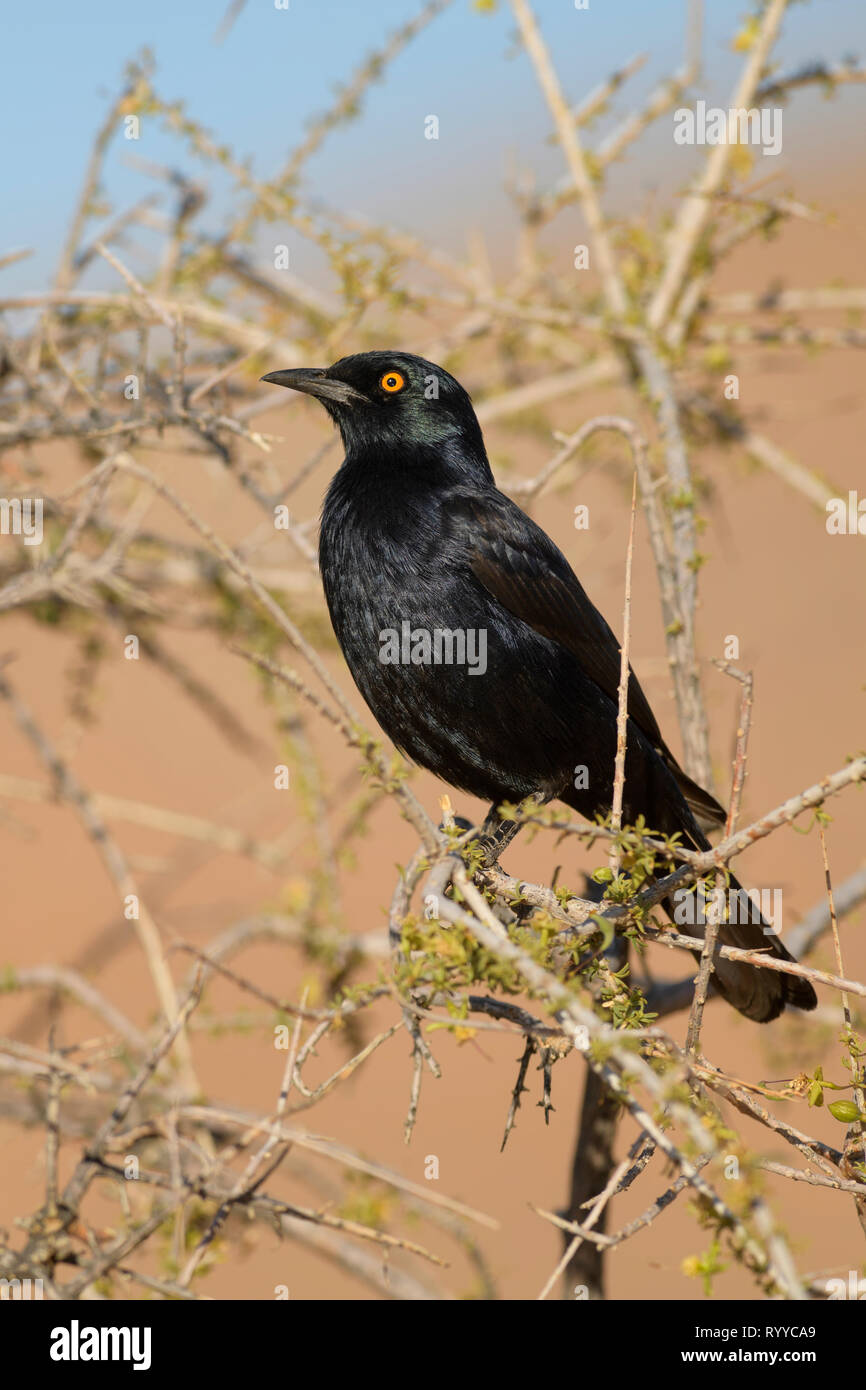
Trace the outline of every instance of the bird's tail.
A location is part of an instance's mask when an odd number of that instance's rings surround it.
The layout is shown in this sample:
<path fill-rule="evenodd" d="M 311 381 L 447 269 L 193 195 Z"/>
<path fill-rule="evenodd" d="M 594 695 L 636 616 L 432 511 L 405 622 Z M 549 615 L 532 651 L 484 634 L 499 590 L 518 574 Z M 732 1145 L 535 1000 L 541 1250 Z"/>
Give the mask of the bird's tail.
<path fill-rule="evenodd" d="M 758 951 L 779 960 L 793 962 L 794 958 L 783 944 L 775 927 L 770 925 L 736 878 L 732 874 L 717 899 L 708 893 L 706 900 L 693 888 L 677 895 L 676 900 L 666 899 L 663 905 L 671 920 L 687 935 L 705 937 L 707 919 L 713 909 L 719 912 L 721 919 L 717 938 L 720 944 L 751 951 Z M 815 1009 L 817 997 L 811 983 L 803 977 L 768 969 L 716 955 L 712 978 L 719 993 L 744 1016 L 758 1022 L 771 1022 L 789 1005 L 805 1010 Z M 701 850 L 711 848 L 702 833 L 692 831 L 689 836 Z"/>

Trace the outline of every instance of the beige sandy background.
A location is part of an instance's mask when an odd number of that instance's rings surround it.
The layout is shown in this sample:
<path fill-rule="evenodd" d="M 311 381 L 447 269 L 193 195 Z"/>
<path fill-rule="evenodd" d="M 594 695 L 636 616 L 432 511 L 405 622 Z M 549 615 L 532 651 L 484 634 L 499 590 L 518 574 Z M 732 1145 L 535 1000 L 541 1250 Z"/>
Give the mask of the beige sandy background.
<path fill-rule="evenodd" d="M 755 673 L 755 702 L 743 815 L 748 820 L 835 769 L 864 744 L 866 537 L 829 537 L 822 513 L 730 448 L 702 450 L 696 464 L 707 490 L 698 627 L 718 789 L 728 786 L 738 698 L 736 687 L 709 665 L 730 633 L 740 639 L 740 663 Z M 536 1072 L 506 1151 L 499 1146 L 519 1051 L 513 1039 L 483 1032 L 461 1046 L 443 1032 L 434 1036 L 443 1079 L 425 1077 L 417 1129 L 408 1149 L 401 1139 L 411 1073 L 405 1036 L 379 1051 L 361 1073 L 301 1121 L 422 1183 L 427 1155 L 439 1157 L 439 1189 L 492 1215 L 501 1227 L 480 1237 L 504 1298 L 534 1297 L 559 1256 L 559 1237 L 530 1207 L 557 1208 L 564 1200 L 584 1069 L 576 1055 L 554 1070 L 554 1114 L 545 1128 Z M 177 651 L 212 683 L 261 743 L 253 753 L 233 750 L 147 661 L 124 661 L 119 641 L 103 668 L 96 723 L 82 732 L 65 712 L 71 643 L 15 616 L 4 622 L 2 649 L 15 654 L 15 679 L 90 790 L 141 800 L 275 836 L 298 821 L 291 795 L 273 791 L 272 768 L 280 755 L 250 672 L 239 660 L 194 632 L 177 639 Z M 153 1018 L 154 1001 L 130 927 L 118 920 L 115 896 L 90 843 L 67 807 L 6 801 L 2 809 L 2 963 L 13 968 L 47 961 L 76 964 L 143 1027 Z M 855 351 L 752 350 L 739 364 L 742 406 L 768 435 L 846 490 L 866 487 L 862 445 L 866 423 L 861 356 Z M 284 909 L 304 887 L 308 855 L 299 843 L 294 872 L 277 877 L 245 860 L 127 825 L 114 827 L 164 932 L 203 946 L 224 927 L 263 909 Z M 537 512 L 610 622 L 619 628 L 629 482 L 623 457 L 613 445 L 544 496 Z M 799 196 L 819 198 L 838 215 L 832 227 L 796 222 L 775 242 L 737 255 L 723 273 L 720 289 L 764 288 L 768 282 L 816 286 L 861 275 L 865 206 L 847 170 L 813 168 L 800 183 Z M 706 1053 L 745 1078 L 780 1078 L 824 1064 L 826 1075 L 841 1079 L 836 996 L 822 990 L 819 1025 L 792 1016 L 764 1030 L 714 1002 L 704 1028 Z M 236 1242 L 208 1279 L 206 1291 L 219 1298 L 268 1298 L 281 1283 L 297 1298 L 342 1299 L 376 1295 L 320 1256 L 266 1234 Z M 669 1300 L 699 1296 L 680 1263 L 705 1245 L 682 1196 L 666 1216 L 611 1258 L 609 1280 L 613 1297 Z M 767 1192 L 792 1232 L 800 1270 L 845 1272 L 861 1254 L 853 1207 L 826 1191 L 766 1178 Z M 258 1111 L 272 1107 L 283 1067 L 265 1021 L 243 1036 L 194 1035 L 195 1059 L 209 1097 Z M 413 835 L 387 801 L 375 811 L 356 866 L 345 868 L 339 887 L 352 931 L 381 928 L 397 869 L 414 849 Z M 756 845 L 740 863 L 745 883 L 782 887 L 786 930 L 823 895 L 818 836 L 787 829 Z M 638 527 L 632 658 L 668 738 L 677 746 L 675 711 L 666 670 L 655 578 L 643 527 Z M 40 1132 L 0 1118 L 0 1226 L 40 1204 L 44 1175 Z M 186 458 L 173 481 L 230 542 L 249 534 L 259 517 L 224 474 Z M 838 881 L 864 862 L 863 794 L 855 789 L 830 805 L 830 866 Z M 557 863 L 569 883 L 595 863 L 579 847 L 543 839 L 513 845 L 504 861 L 511 872 L 542 882 Z M 244 975 L 291 999 L 317 973 L 289 950 L 259 947 L 243 956 Z M 290 409 L 278 400 L 264 426 L 286 433 L 286 460 L 302 457 L 330 428 L 312 408 Z M 491 459 L 511 464 L 511 476 L 535 472 L 550 450 L 504 422 L 487 430 Z M 37 999 L 0 995 L 0 1032 L 44 1042 L 47 1016 Z M 555 407 L 555 423 L 571 430 L 591 414 L 627 407 L 623 394 L 614 389 Z M 2 771 L 43 781 L 44 775 L 1 709 Z M 326 778 L 358 793 L 357 763 L 326 730 L 318 731 Z M 656 1159 L 652 1175 L 612 1205 L 615 1228 L 666 1187 L 665 1169 Z M 790 1101 L 777 1112 L 835 1144 L 844 1131 L 832 1117 Z M 845 920 L 843 935 L 846 972 L 866 976 L 863 908 Z M 453 1248 L 444 1284 L 457 1296 L 478 1292 L 475 1274 Z M 54 446 L 41 458 L 55 486 L 76 476 L 77 464 L 64 447 Z M 207 1002 L 212 1013 L 249 1007 L 231 984 L 217 981 Z M 755 1296 L 749 1277 L 735 1269 L 718 1278 L 717 1293 L 738 1299 Z M 325 466 L 306 485 L 297 513 L 313 512 L 328 478 Z M 69 1008 L 61 1020 L 61 1037 L 89 1036 L 94 1022 Z M 677 973 L 682 959 L 652 947 L 647 963 L 659 975 Z M 443 788 L 424 773 L 413 784 L 431 813 Z M 744 1135 L 785 1163 L 793 1155 L 768 1148 L 766 1134 L 742 1121 Z M 574 531 L 571 514 L 578 501 L 590 506 L 590 530 Z M 329 1048 L 312 1074 L 324 1074 L 348 1054 Z M 290 1197 L 300 1193 L 290 1162 L 277 1188 Z M 345 689 L 353 689 L 340 657 L 330 654 L 330 667 Z M 155 505 L 151 519 L 177 531 L 179 523 Z M 328 1166 L 337 1204 L 345 1195 L 338 1170 Z M 76 1145 L 63 1144 L 62 1173 L 75 1160 Z M 484 809 L 456 797 L 457 810 L 472 817 Z M 827 941 L 814 963 L 833 968 Z M 314 578 L 303 604 L 320 604 Z M 179 979 L 189 962 L 174 960 Z M 682 1035 L 684 1015 L 670 1023 Z"/>

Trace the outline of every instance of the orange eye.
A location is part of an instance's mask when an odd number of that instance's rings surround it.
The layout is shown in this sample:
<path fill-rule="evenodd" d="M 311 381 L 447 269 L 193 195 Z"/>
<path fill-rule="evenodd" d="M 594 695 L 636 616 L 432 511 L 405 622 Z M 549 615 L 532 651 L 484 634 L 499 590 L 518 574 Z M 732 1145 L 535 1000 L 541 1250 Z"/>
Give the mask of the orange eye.
<path fill-rule="evenodd" d="M 393 394 L 399 392 L 405 385 L 405 379 L 402 374 L 397 371 L 393 370 L 385 373 L 381 378 L 379 383 L 382 389 L 389 394 Z"/>

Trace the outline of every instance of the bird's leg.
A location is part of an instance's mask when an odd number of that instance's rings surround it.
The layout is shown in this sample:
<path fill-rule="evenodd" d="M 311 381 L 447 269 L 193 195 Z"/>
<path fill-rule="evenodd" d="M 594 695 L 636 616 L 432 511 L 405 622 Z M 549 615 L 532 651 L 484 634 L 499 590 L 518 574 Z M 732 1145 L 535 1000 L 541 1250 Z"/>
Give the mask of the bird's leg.
<path fill-rule="evenodd" d="M 500 856 L 522 828 L 522 822 L 503 818 L 499 814 L 495 803 L 476 833 L 467 843 L 479 845 L 482 852 L 481 871 L 491 868 L 499 862 Z M 494 907 L 494 912 L 506 925 L 520 919 L 521 915 L 528 914 L 533 910 L 529 904 L 525 904 L 514 911 L 499 901 Z M 451 826 L 466 830 L 473 829 L 464 817 L 451 814 Z M 534 794 L 530 800 L 542 805 L 550 799 L 549 795 L 540 792 Z M 451 894 L 450 884 L 446 893 Z"/>
<path fill-rule="evenodd" d="M 490 808 L 478 834 L 477 840 L 483 851 L 485 867 L 491 867 L 499 861 L 501 855 L 522 828 L 522 822 L 502 818 L 499 814 L 495 803 Z M 536 791 L 529 800 L 541 805 L 550 799 L 548 795 Z"/>
<path fill-rule="evenodd" d="M 500 856 L 516 836 L 522 827 L 520 823 L 500 817 L 494 804 L 490 809 L 478 833 L 476 842 L 482 847 L 484 867 L 491 867 L 498 862 Z"/>

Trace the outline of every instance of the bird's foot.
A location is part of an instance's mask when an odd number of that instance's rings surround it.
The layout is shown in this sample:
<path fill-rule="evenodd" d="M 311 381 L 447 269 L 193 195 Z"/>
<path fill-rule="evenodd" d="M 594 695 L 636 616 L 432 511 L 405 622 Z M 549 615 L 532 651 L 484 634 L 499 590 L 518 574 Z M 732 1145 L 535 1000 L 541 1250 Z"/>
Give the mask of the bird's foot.
<path fill-rule="evenodd" d="M 490 868 L 496 864 L 501 854 L 521 828 L 519 824 L 512 821 L 505 821 L 492 810 L 481 825 L 476 827 L 468 818 L 452 813 L 449 808 L 448 816 L 440 823 L 439 828 L 467 832 L 460 840 L 461 849 L 471 844 L 481 850 L 481 868 Z"/>

